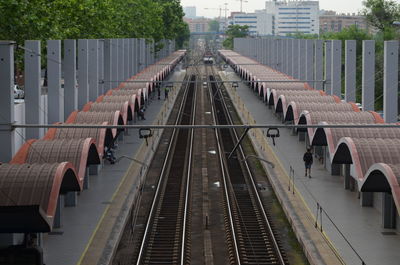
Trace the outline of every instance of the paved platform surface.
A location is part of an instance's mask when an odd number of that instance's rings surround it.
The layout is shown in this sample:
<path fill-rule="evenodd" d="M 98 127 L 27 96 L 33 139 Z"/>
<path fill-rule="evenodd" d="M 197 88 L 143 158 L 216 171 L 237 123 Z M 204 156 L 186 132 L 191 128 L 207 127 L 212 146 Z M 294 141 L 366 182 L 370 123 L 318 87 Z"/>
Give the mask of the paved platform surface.
<path fill-rule="evenodd" d="M 128 171 L 138 164 L 127 159 L 122 159 L 117 164 L 111 165 L 107 162 L 98 175 L 90 176 L 90 189 L 82 192 L 78 197 L 78 203 L 77 207 L 66 207 L 62 209 L 62 215 L 63 224 L 61 228 L 43 236 L 43 245 L 45 264 L 52 265 L 67 265 L 80 264 L 83 259 L 83 255 L 89 249 L 89 245 L 93 240 L 100 224 L 105 219 L 104 214 L 110 207 L 110 205 L 115 203 L 116 191 L 119 187 Z M 128 135 L 124 135 L 124 139 L 118 142 L 117 157 L 124 155 L 133 158 L 142 145 L 144 140 L 138 138 L 138 130 L 130 130 Z M 161 100 L 154 99 L 150 103 L 145 113 L 146 120 L 135 122 L 138 124 L 151 124 L 162 116 L 167 116 L 167 112 L 172 104 L 172 99 L 167 103 L 164 99 L 164 95 L 162 94 Z M 184 73 L 178 66 L 174 73 L 170 75 L 169 80 L 183 79 Z M 136 181 L 131 188 L 135 189 L 138 182 Z M 104 250 L 100 249 L 98 254 L 101 256 Z M 138 179 L 137 175 L 134 180 Z"/>
<path fill-rule="evenodd" d="M 304 177 L 304 165 L 302 159 L 305 149 L 305 143 L 298 141 L 298 137 L 291 135 L 291 130 L 280 130 L 281 137 L 276 139 L 276 146 L 272 146 L 272 140 L 267 140 L 288 174 L 291 166 L 295 172 L 295 185 L 301 196 L 297 196 L 298 200 L 304 200 L 315 217 L 317 209 L 317 202 L 321 205 L 338 228 L 365 262 L 365 264 L 400 264 L 400 252 L 398 248 L 400 244 L 400 237 L 395 230 L 386 230 L 381 227 L 381 215 L 376 209 L 369 207 L 361 207 L 356 192 L 351 192 L 343 188 L 343 177 L 333 176 L 327 172 L 322 164 L 316 162 L 313 166 L 311 179 Z M 251 89 L 240 82 L 236 92 L 254 120 L 260 124 L 281 124 L 280 120 L 273 113 Z M 361 261 L 324 214 L 322 220 L 323 231 L 347 264 L 361 264 Z M 229 80 L 241 79 L 229 68 L 223 72 Z M 381 233 L 389 231 L 395 232 L 394 235 L 385 235 Z"/>

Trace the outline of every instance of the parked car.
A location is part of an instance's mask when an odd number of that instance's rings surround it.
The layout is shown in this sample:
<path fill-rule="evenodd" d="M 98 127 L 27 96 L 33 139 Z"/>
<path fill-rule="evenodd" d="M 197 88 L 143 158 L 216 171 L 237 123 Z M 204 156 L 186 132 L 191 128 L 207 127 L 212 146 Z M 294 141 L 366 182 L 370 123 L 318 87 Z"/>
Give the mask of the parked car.
<path fill-rule="evenodd" d="M 14 91 L 14 99 L 24 99 L 24 91 L 20 86 L 16 85 L 15 84 L 13 89 Z"/>

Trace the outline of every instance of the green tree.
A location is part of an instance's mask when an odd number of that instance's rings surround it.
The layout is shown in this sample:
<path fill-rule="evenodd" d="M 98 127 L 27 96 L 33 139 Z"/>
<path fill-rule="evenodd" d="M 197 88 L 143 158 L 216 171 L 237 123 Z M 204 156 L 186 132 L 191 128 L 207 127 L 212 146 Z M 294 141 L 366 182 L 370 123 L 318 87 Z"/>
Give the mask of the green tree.
<path fill-rule="evenodd" d="M 374 27 L 383 32 L 393 29 L 393 22 L 400 18 L 400 4 L 393 0 L 367 0 L 363 2 L 364 8 L 363 13 L 367 20 L 370 25 Z"/>
<path fill-rule="evenodd" d="M 220 24 L 218 20 L 212 20 L 208 23 L 209 29 L 209 31 L 214 32 L 219 32 L 220 26 Z"/>
<path fill-rule="evenodd" d="M 248 36 L 249 34 L 249 27 L 246 25 L 242 26 L 240 25 L 229 25 L 225 33 L 227 37 L 224 41 L 223 44 L 223 46 L 227 49 L 233 49 L 233 42 L 234 38 L 243 38 Z"/>

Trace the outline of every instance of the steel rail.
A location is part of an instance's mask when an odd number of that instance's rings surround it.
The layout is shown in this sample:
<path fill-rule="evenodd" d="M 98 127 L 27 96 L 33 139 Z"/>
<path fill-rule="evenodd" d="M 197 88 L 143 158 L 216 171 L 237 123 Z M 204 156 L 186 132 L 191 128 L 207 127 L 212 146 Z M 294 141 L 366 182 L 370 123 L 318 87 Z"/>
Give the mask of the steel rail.
<path fill-rule="evenodd" d="M 154 197 L 153 198 L 152 203 L 149 214 L 149 217 L 146 223 L 146 227 L 143 236 L 138 256 L 136 263 L 137 265 L 141 264 L 143 254 L 147 236 L 148 236 L 151 220 L 155 210 L 157 200 L 160 194 L 160 188 L 164 178 L 166 174 L 165 173 L 167 166 L 169 160 L 171 155 L 171 150 L 173 146 L 175 141 L 171 140 L 169 143 L 166 156 L 163 163 L 159 181 L 158 180 L 157 186 Z M 180 114 L 183 110 L 185 100 L 182 100 L 179 109 L 175 124 L 178 124 L 180 120 Z M 172 139 L 174 139 L 178 128 L 174 128 L 171 138 Z M 186 88 L 186 89 L 184 93 L 183 98 L 185 98 L 188 92 L 189 83 L 188 85 L 187 83 Z"/>
<path fill-rule="evenodd" d="M 232 212 L 230 199 L 229 197 L 228 184 L 226 179 L 227 177 L 226 175 L 228 171 L 224 162 L 223 152 L 219 135 L 218 130 L 214 130 L 218 150 L 220 166 L 221 166 L 221 175 L 223 182 L 225 198 L 227 202 L 227 207 L 229 219 L 229 221 L 231 228 L 234 246 L 236 259 L 237 263 L 240 265 L 241 263 L 240 259 L 236 233 L 233 221 L 233 216 Z M 214 106 L 212 99 L 213 99 L 213 94 L 210 87 L 208 85 L 208 90 L 211 102 L 211 110 L 214 123 L 216 123 L 217 118 L 216 115 L 217 115 Z M 206 72 L 207 76 L 207 80 L 209 78 L 208 74 Z"/>
<path fill-rule="evenodd" d="M 279 245 L 272 230 L 270 222 L 268 216 L 266 215 L 266 211 L 259 194 L 255 183 L 253 175 L 248 164 L 247 160 L 244 160 L 244 164 L 250 180 L 251 185 L 253 189 L 253 194 L 255 194 L 259 208 L 260 208 L 265 221 L 267 225 L 268 230 L 271 236 L 272 241 L 280 262 L 282 265 L 286 264 L 284 258 L 281 253 Z M 233 124 L 233 121 L 228 109 L 224 98 L 219 89 L 218 92 L 220 95 L 222 100 L 221 100 L 230 123 Z M 239 150 L 242 157 L 244 158 L 246 157 L 243 150 L 243 149 L 240 143 L 238 150 Z M 233 133 L 235 137 L 236 141 L 239 141 L 239 137 L 236 131 L 237 130 L 233 130 Z"/>
<path fill-rule="evenodd" d="M 181 260 L 180 264 L 182 265 L 186 264 L 184 262 L 186 238 L 187 237 L 186 232 L 186 227 L 188 212 L 188 206 L 190 198 L 190 189 L 192 169 L 193 152 L 194 134 L 194 129 L 191 129 L 190 141 L 189 146 L 189 154 L 187 170 L 186 177 L 187 177 L 186 182 L 186 188 L 184 212 L 184 216 L 182 234 L 181 255 Z M 193 102 L 193 108 L 191 124 L 195 124 L 195 118 L 197 107 L 196 109 L 197 92 L 197 88 L 195 87 Z"/>
<path fill-rule="evenodd" d="M 0 131 L 8 131 L 19 128 L 56 128 L 60 129 L 73 128 L 104 129 L 174 129 L 231 129 L 229 128 L 236 129 L 241 128 L 239 129 L 275 128 L 282 129 L 287 128 L 287 129 L 330 128 L 352 128 L 356 129 L 367 128 L 400 128 L 400 124 L 328 124 L 306 125 L 280 124 L 274 124 L 230 125 L 207 124 L 201 125 L 100 125 L 90 124 L 86 125 L 72 124 L 14 124 L 8 125 L 4 124 L 0 124 Z"/>
<path fill-rule="evenodd" d="M 264 82 L 271 83 L 305 83 L 318 82 L 322 83 L 329 82 L 328 80 L 258 80 L 254 81 L 242 80 L 223 80 L 219 81 L 207 81 L 207 83 L 251 83 L 249 82 L 260 83 Z M 185 81 L 171 81 L 139 80 L 124 80 L 126 81 L 118 80 L 101 80 L 100 79 L 99 84 L 110 83 L 156 83 L 158 84 L 169 83 L 173 84 L 186 83 Z M 195 81 L 187 81 L 190 83 L 195 83 Z"/>

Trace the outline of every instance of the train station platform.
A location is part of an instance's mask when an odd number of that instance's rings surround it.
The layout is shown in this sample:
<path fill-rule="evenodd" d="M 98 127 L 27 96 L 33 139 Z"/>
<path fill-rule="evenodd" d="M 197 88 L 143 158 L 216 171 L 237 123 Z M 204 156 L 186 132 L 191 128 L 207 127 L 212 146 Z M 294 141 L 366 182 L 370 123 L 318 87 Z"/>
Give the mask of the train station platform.
<path fill-rule="evenodd" d="M 88 190 L 78 196 L 79 203 L 77 207 L 65 207 L 62 212 L 63 226 L 43 236 L 43 248 L 45 264 L 56 265 L 90 264 L 108 264 L 130 211 L 130 207 L 135 199 L 142 179 L 145 175 L 162 130 L 154 131 L 154 137 L 149 138 L 148 146 L 143 139 L 139 139 L 139 131 L 131 129 L 118 142 L 118 148 L 116 152 L 117 162 L 113 165 L 106 163 L 98 175 L 91 176 Z M 159 101 L 156 96 L 149 101 L 145 114 L 146 120 L 138 120 L 136 124 L 164 124 L 168 118 L 181 83 L 177 83 L 169 94 L 168 100 L 164 100 L 163 92 Z M 182 81 L 186 72 L 178 65 L 173 73 L 168 77 L 167 81 Z M 117 159 L 124 156 L 125 158 Z"/>
<path fill-rule="evenodd" d="M 292 130 L 286 129 L 280 129 L 280 137 L 275 139 L 276 145 L 274 146 L 271 139 L 265 138 L 266 131 L 252 129 L 249 133 L 260 156 L 275 163 L 275 168 L 265 167 L 270 176 L 270 180 L 284 209 L 287 214 L 296 234 L 305 248 L 306 255 L 313 264 L 399 264 L 400 256 L 398 249 L 400 242 L 400 236 L 396 230 L 382 228 L 381 213 L 373 207 L 361 207 L 357 192 L 352 192 L 343 188 L 343 178 L 339 176 L 332 176 L 321 163 L 315 161 L 312 168 L 312 178 L 304 178 L 304 168 L 303 155 L 306 150 L 305 142 L 299 142 L 297 135 L 293 135 Z M 244 123 L 253 124 L 281 124 L 281 119 L 276 116 L 250 88 L 240 81 L 237 88 L 231 88 L 228 84 L 227 89 Z M 241 80 L 230 67 L 220 72 L 222 80 Z M 289 176 L 293 176 L 295 189 L 294 195 L 292 186 L 289 192 L 289 183 L 293 184 Z M 341 258 L 334 257 L 337 253 Z"/>

